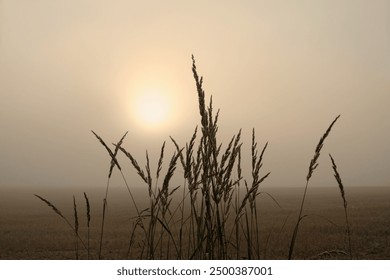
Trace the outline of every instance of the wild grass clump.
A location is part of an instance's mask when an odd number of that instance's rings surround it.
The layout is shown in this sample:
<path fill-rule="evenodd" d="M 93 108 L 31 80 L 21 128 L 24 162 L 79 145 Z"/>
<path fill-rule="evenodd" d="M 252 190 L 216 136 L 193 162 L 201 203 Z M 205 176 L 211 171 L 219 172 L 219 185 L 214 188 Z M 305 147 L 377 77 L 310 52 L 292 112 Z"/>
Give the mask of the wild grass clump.
<path fill-rule="evenodd" d="M 152 174 L 148 151 L 145 155 L 146 165 L 142 168 L 127 147 L 122 147 L 127 131 L 111 149 L 96 132 L 92 131 L 99 142 L 109 154 L 110 162 L 107 179 L 105 196 L 103 200 L 99 244 L 96 250 L 98 259 L 104 258 L 103 251 L 104 230 L 107 211 L 109 187 L 114 167 L 118 168 L 135 210 L 131 218 L 132 225 L 130 230 L 125 258 L 154 259 L 260 259 L 266 256 L 267 244 L 262 244 L 258 196 L 263 193 L 267 195 L 280 207 L 276 199 L 270 194 L 262 191 L 261 185 L 271 174 L 263 171 L 264 158 L 268 147 L 268 141 L 259 150 L 255 130 L 252 130 L 251 153 L 251 178 L 244 178 L 242 174 L 242 151 L 241 130 L 231 137 L 226 146 L 218 140 L 218 129 L 219 109 L 214 113 L 212 95 L 207 103 L 203 86 L 203 78 L 199 75 L 192 55 L 192 71 L 197 91 L 201 125 L 195 129 L 188 143 L 181 145 L 172 137 L 169 137 L 174 147 L 174 153 L 167 159 L 165 141 L 161 147 L 160 154 L 155 173 Z M 36 195 L 67 223 L 74 233 L 76 258 L 80 258 L 78 244 L 79 240 L 87 252 L 87 257 L 91 259 L 90 234 L 90 223 L 91 219 L 89 199 L 85 193 L 87 228 L 87 246 L 81 238 L 79 231 L 79 217 L 75 197 L 73 197 L 74 215 L 74 226 L 70 223 L 54 205 L 44 198 Z M 318 159 L 325 140 L 339 117 L 339 115 L 331 124 L 320 140 L 315 150 L 314 156 L 310 163 L 298 217 L 290 244 L 288 258 L 292 258 L 300 224 L 307 215 L 303 215 L 304 204 L 310 179 L 318 165 Z M 144 184 L 149 206 L 145 209 L 140 209 L 118 161 L 118 153 L 123 154 Z M 350 234 L 344 189 L 334 161 L 331 156 L 336 179 L 343 197 L 349 242 L 349 255 L 351 256 Z M 183 170 L 183 181 L 181 185 L 173 185 L 172 180 L 178 168 Z M 324 252 L 321 256 L 326 256 L 338 250 Z"/>

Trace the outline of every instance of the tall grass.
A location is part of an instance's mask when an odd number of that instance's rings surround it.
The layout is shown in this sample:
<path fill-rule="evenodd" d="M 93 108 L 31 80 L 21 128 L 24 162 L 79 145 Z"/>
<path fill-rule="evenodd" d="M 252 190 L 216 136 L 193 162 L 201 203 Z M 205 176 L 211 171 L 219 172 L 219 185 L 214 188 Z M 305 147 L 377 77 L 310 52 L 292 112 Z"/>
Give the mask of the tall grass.
<path fill-rule="evenodd" d="M 302 215 L 306 196 L 309 183 L 311 177 L 312 177 L 313 173 L 318 166 L 317 162 L 324 144 L 325 139 L 327 138 L 333 126 L 336 122 L 340 116 L 339 114 L 330 125 L 322 137 L 321 137 L 319 142 L 316 147 L 314 155 L 310 163 L 308 173 L 306 177 L 306 183 L 302 199 L 300 208 L 297 222 L 295 226 L 291 241 L 289 250 L 288 259 L 292 259 L 293 254 L 296 241 L 300 224 L 302 220 L 302 219 L 306 217 L 305 215 Z"/>
<path fill-rule="evenodd" d="M 125 258 L 156 259 L 257 259 L 265 257 L 267 244 L 263 244 L 262 240 L 270 238 L 262 238 L 258 198 L 260 194 L 266 194 L 280 207 L 278 202 L 271 194 L 263 192 L 261 186 L 271 173 L 263 171 L 264 158 L 268 147 L 268 141 L 259 149 L 254 128 L 252 132 L 250 167 L 251 176 L 245 179 L 242 174 L 242 152 L 244 148 L 241 138 L 241 129 L 225 145 L 218 139 L 218 128 L 219 110 L 214 111 L 212 95 L 207 103 L 203 83 L 203 77 L 199 75 L 194 59 L 192 55 L 192 72 L 197 92 L 200 121 L 200 127 L 196 127 L 188 142 L 181 146 L 173 137 L 169 137 L 175 150 L 170 157 L 166 155 L 166 142 L 162 144 L 155 172 L 153 174 L 148 152 L 145 155 L 146 165 L 142 168 L 128 148 L 122 147 L 127 131 L 111 149 L 97 132 L 91 131 L 98 141 L 108 153 L 110 160 L 105 193 L 103 200 L 99 244 L 97 249 L 97 259 L 104 258 L 103 250 L 105 222 L 107 215 L 108 196 L 111 179 L 115 166 L 119 171 L 136 212 L 131 218 L 132 224 L 128 240 L 128 247 Z M 129 161 L 130 165 L 145 185 L 146 193 L 149 202 L 147 209 L 140 209 L 119 163 L 118 157 L 120 153 Z M 314 156 L 310 163 L 298 218 L 290 244 L 288 258 L 292 258 L 300 224 L 304 216 L 303 209 L 310 178 L 317 167 L 321 149 L 339 115 L 330 125 L 316 147 Z M 87 245 L 80 239 L 77 206 L 74 197 L 74 227 L 51 202 L 37 195 L 36 196 L 50 207 L 71 227 L 76 237 L 76 258 L 79 258 L 79 240 L 87 252 L 87 257 L 91 259 L 90 234 L 90 224 L 91 218 L 89 200 L 85 192 L 87 227 Z M 346 202 L 339 174 L 332 158 L 336 178 L 339 184 L 345 207 L 345 212 L 349 239 L 350 234 L 346 209 Z M 171 183 L 179 167 L 183 172 L 183 183 L 178 186 Z M 136 245 L 138 249 L 138 256 L 134 255 Z"/>
<path fill-rule="evenodd" d="M 334 176 L 338 184 L 342 200 L 343 200 L 343 204 L 345 217 L 346 223 L 346 232 L 348 240 L 348 250 L 350 258 L 352 259 L 352 253 L 351 238 L 351 234 L 348 216 L 347 207 L 347 202 L 345 194 L 344 186 L 343 184 L 334 159 L 333 158 L 331 154 L 329 154 L 332 163 L 332 167 L 334 171 Z"/>

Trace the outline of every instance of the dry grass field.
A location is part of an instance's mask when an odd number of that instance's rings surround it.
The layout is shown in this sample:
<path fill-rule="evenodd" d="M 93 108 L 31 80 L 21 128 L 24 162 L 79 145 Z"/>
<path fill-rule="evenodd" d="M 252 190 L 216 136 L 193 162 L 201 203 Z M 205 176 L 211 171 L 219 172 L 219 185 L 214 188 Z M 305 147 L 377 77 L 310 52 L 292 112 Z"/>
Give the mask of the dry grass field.
<path fill-rule="evenodd" d="M 20 190 L 2 189 L 0 208 L 0 259 L 76 259 L 73 232 L 58 216 L 32 195 L 36 192 L 47 198 L 60 209 L 67 218 L 73 220 L 73 194 L 75 194 L 79 211 L 80 235 L 85 239 L 87 235 L 83 192 L 79 190 Z M 333 188 L 319 188 L 313 187 L 308 190 L 306 207 L 304 213 L 310 215 L 303 220 L 296 243 L 295 259 L 323 258 L 328 259 L 343 259 L 348 257 L 336 251 L 346 251 L 345 226 L 342 203 L 337 186 Z M 352 251 L 354 259 L 390 259 L 390 188 L 382 187 L 349 187 L 347 191 L 350 220 Z M 270 188 L 266 190 L 278 200 L 282 208 L 277 207 L 269 198 L 260 196 L 258 202 L 260 234 L 261 259 L 287 259 L 289 245 L 298 213 L 303 188 Z M 123 188 L 112 189 L 108 206 L 105 235 L 102 252 L 102 259 L 138 259 L 140 253 L 135 244 L 132 255 L 127 256 L 131 223 L 130 217 L 135 215 Z M 91 258 L 96 260 L 99 243 L 103 191 L 87 190 L 91 203 Z M 140 202 L 141 208 L 143 198 L 146 207 L 146 189 L 134 193 L 136 200 Z M 80 250 L 80 258 L 87 259 L 86 250 Z M 335 252 L 327 255 L 331 251 Z"/>
<path fill-rule="evenodd" d="M 192 70 L 197 90 L 200 124 L 185 145 L 181 146 L 171 137 L 175 150 L 172 156 L 166 156 L 165 141 L 161 148 L 156 173 L 152 172 L 148 152 L 145 167 L 141 167 L 131 153 L 122 146 L 128 132 L 114 145 L 92 131 L 109 162 L 106 188 L 92 189 L 68 189 L 14 190 L 2 188 L 0 207 L 0 258 L 5 259 L 390 259 L 389 233 L 390 229 L 390 187 L 344 187 L 334 158 L 329 154 L 335 178 L 334 187 L 322 188 L 311 186 L 310 180 L 316 171 L 322 148 L 340 116 L 336 117 L 326 130 L 315 147 L 314 154 L 310 162 L 305 184 L 300 188 L 264 188 L 263 183 L 271 173 L 262 169 L 263 159 L 268 143 L 262 147 L 258 146 L 254 128 L 252 132 L 250 168 L 242 172 L 241 154 L 242 150 L 241 129 L 229 140 L 222 141 L 217 137 L 219 113 L 213 109 L 212 98 L 206 103 L 202 77 L 198 74 L 193 56 Z M 137 174 L 143 184 L 134 189 L 134 177 L 129 184 L 122 170 L 124 163 L 117 160 L 119 154 L 126 157 L 126 162 Z M 124 181 L 119 187 L 111 178 L 114 170 Z M 182 178 L 180 185 L 173 183 L 175 175 Z"/>

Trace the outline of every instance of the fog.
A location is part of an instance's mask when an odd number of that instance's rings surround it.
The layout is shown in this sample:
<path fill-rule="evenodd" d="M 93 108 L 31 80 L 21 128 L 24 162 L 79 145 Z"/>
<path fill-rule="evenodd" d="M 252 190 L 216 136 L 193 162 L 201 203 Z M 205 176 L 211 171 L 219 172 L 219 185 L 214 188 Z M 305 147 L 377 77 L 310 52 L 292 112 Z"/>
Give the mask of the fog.
<path fill-rule="evenodd" d="M 389 111 L 390 97 L 390 3 L 386 1 L 248 1 L 185 1 L 114 1 L 18 1 L 2 0 L 0 4 L 0 186 L 17 188 L 105 186 L 110 158 L 91 132 L 95 131 L 108 143 L 117 142 L 125 132 L 130 131 L 122 146 L 134 154 L 142 167 L 145 163 L 145 150 L 149 152 L 153 166 L 157 165 L 161 144 L 167 140 L 167 151 L 172 153 L 174 149 L 170 135 L 182 146 L 189 141 L 196 126 L 200 123 L 196 89 L 191 70 L 191 55 L 195 54 L 197 69 L 203 77 L 207 100 L 212 94 L 214 108 L 220 108 L 219 139 L 226 146 L 232 135 L 242 128 L 244 146 L 243 168 L 249 175 L 251 134 L 254 127 L 260 147 L 270 142 L 264 158 L 263 172 L 272 172 L 264 184 L 268 186 L 304 186 L 308 167 L 318 141 L 334 118 L 342 114 L 325 143 L 312 184 L 322 186 L 335 185 L 328 152 L 335 158 L 344 184 L 348 186 L 389 186 L 390 147 Z M 170 104 L 170 119 L 159 126 L 147 126 L 134 112 L 133 97 L 151 88 L 166 95 Z M 136 174 L 124 157 L 118 158 L 126 166 L 125 175 L 137 186 Z M 113 180 L 119 184 L 121 178 L 116 170 Z"/>

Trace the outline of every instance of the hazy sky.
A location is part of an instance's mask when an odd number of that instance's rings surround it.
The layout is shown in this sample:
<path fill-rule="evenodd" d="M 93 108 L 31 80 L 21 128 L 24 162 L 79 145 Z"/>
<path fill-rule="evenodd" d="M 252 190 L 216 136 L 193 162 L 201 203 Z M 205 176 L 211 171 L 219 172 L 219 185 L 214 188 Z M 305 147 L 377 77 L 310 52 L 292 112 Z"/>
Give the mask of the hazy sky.
<path fill-rule="evenodd" d="M 15 187 L 105 186 L 109 160 L 107 153 L 90 132 L 94 130 L 110 143 L 116 142 L 127 129 L 129 134 L 123 146 L 135 155 L 142 166 L 145 162 L 144 155 L 146 148 L 150 151 L 152 161 L 156 166 L 161 144 L 172 136 L 182 145 L 190 139 L 193 130 L 199 122 L 196 90 L 191 70 L 191 54 L 195 55 L 199 72 L 204 78 L 204 85 L 207 96 L 213 95 L 214 107 L 220 108 L 220 140 L 224 142 L 242 127 L 246 157 L 250 150 L 251 128 L 255 127 L 260 147 L 269 140 L 269 146 L 264 159 L 264 172 L 272 171 L 266 186 L 288 185 L 303 186 L 309 163 L 319 139 L 335 117 L 342 114 L 325 144 L 313 181 L 313 185 L 335 185 L 328 155 L 332 153 L 338 165 L 344 184 L 348 186 L 390 185 L 390 28 L 390 2 L 386 0 L 249 1 L 112 1 L 0 0 L 0 185 Z M 158 113 L 161 123 L 150 120 L 145 112 Z M 149 107 L 150 99 L 159 100 L 161 107 Z M 125 167 L 128 178 L 136 174 L 131 168 Z M 124 166 L 128 164 L 125 158 L 119 157 Z M 246 163 L 247 171 L 251 159 L 245 157 Z"/>

